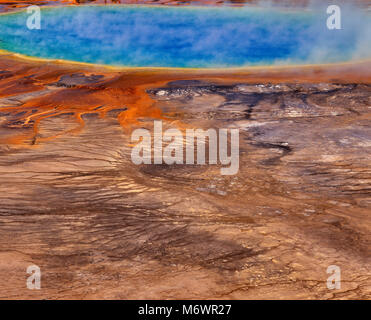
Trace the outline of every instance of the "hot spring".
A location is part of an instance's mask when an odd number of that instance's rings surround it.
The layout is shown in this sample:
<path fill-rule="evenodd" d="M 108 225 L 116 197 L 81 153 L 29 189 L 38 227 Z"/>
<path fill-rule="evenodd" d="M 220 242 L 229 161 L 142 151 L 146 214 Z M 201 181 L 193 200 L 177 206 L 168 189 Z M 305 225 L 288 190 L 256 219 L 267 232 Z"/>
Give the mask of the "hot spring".
<path fill-rule="evenodd" d="M 342 62 L 369 58 L 370 30 L 370 16 L 365 13 L 342 14 L 342 30 L 328 30 L 326 25 L 327 15 L 325 10 L 285 11 L 275 9 L 249 8 L 146 7 L 126 6 L 72 6 L 41 9 L 41 29 L 28 30 L 26 21 L 30 15 L 25 11 L 0 15 L 0 49 L 40 58 L 59 59 L 89 63 L 134 67 L 228 68 L 261 65 L 316 64 Z"/>

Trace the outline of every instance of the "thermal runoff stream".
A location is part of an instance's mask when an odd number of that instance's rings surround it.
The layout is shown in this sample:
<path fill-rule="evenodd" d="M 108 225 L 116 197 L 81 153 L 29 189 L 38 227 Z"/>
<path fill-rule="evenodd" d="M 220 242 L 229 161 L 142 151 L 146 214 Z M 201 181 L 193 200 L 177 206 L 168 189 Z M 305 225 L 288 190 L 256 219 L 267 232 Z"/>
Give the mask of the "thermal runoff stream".
<path fill-rule="evenodd" d="M 72 7 L 48 8 L 41 10 L 41 30 L 28 30 L 26 22 L 30 15 L 23 11 L 0 16 L 0 49 L 16 52 L 29 56 L 119 66 L 142 67 L 220 68 L 237 67 L 256 65 L 312 64 L 351 61 L 369 57 L 369 36 L 370 16 L 365 13 L 360 16 L 354 13 L 343 14 L 341 30 L 329 30 L 326 25 L 327 16 L 325 11 L 307 10 L 300 11 L 257 8 L 190 8 L 119 6 L 102 6 Z"/>

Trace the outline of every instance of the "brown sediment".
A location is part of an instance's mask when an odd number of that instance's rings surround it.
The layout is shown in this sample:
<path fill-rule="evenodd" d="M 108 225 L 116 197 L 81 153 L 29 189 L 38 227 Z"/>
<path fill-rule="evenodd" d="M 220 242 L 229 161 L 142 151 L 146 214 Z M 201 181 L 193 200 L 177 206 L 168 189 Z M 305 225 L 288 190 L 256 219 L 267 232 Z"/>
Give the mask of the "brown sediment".
<path fill-rule="evenodd" d="M 26 59 L 4 53 L 0 57 L 0 257 L 0 273 L 8 275 L 0 289 L 0 299 L 39 298 L 57 299 L 68 298 L 158 299 L 162 298 L 209 299 L 273 298 L 288 299 L 369 299 L 370 268 L 368 252 L 370 228 L 370 164 L 368 151 L 370 138 L 370 62 L 340 65 L 234 70 L 119 69 L 88 65 Z M 136 125 L 151 128 L 153 119 L 164 119 L 164 127 L 225 128 L 240 128 L 240 172 L 235 176 L 222 176 L 216 166 L 147 165 L 135 166 L 130 159 L 130 133 Z M 42 271 L 42 290 L 27 290 L 25 283 L 27 265 L 39 265 Z M 333 264 L 341 266 L 342 289 L 333 291 L 326 288 L 327 267 Z"/>

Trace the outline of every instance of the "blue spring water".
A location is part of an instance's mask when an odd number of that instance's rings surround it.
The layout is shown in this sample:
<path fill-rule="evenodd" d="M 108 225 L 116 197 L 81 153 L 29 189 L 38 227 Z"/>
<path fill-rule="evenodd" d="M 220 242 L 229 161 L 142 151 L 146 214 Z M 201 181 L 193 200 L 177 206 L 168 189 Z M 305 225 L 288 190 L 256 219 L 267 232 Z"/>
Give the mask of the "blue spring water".
<path fill-rule="evenodd" d="M 362 31 L 362 26 L 370 27 L 370 16 L 343 19 L 343 30 L 328 30 L 326 26 L 327 12 L 302 11 L 296 12 L 254 8 L 195 8 L 116 6 L 89 6 L 75 7 L 48 8 L 42 10 L 41 30 L 28 30 L 26 22 L 29 15 L 24 11 L 10 14 L 0 15 L 0 49 L 42 58 L 59 59 L 119 66 L 146 67 L 190 67 L 201 68 L 238 67 L 254 65 L 328 63 L 367 58 L 369 53 L 370 33 Z"/>

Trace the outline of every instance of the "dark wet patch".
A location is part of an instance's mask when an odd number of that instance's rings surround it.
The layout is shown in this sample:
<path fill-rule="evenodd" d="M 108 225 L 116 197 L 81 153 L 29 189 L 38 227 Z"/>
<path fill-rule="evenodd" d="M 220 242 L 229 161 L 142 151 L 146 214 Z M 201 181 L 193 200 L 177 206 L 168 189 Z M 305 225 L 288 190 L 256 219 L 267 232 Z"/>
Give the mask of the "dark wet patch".
<path fill-rule="evenodd" d="M 210 83 L 206 81 L 196 80 L 178 80 L 176 81 L 172 81 L 167 84 L 170 87 L 177 87 L 200 86 L 204 86 L 210 84 Z"/>
<path fill-rule="evenodd" d="M 120 113 L 125 111 L 129 109 L 126 107 L 122 107 L 124 108 L 120 108 L 109 110 L 107 113 L 108 116 L 112 116 L 115 117 L 119 115 Z"/>
<path fill-rule="evenodd" d="M 91 84 L 99 82 L 104 79 L 104 75 L 98 75 L 92 74 L 94 75 L 87 76 L 82 73 L 76 73 L 74 74 L 61 76 L 61 77 L 58 82 L 57 82 L 50 84 L 58 87 L 62 87 L 71 88 L 76 86 L 83 85 Z"/>
<path fill-rule="evenodd" d="M 85 121 L 85 119 L 89 119 L 98 118 L 99 116 L 99 114 L 97 113 L 91 112 L 93 113 L 85 113 L 81 116 L 83 120 L 84 119 Z"/>
<path fill-rule="evenodd" d="M 2 80 L 10 77 L 14 75 L 10 72 L 5 70 L 0 70 L 0 80 Z"/>

